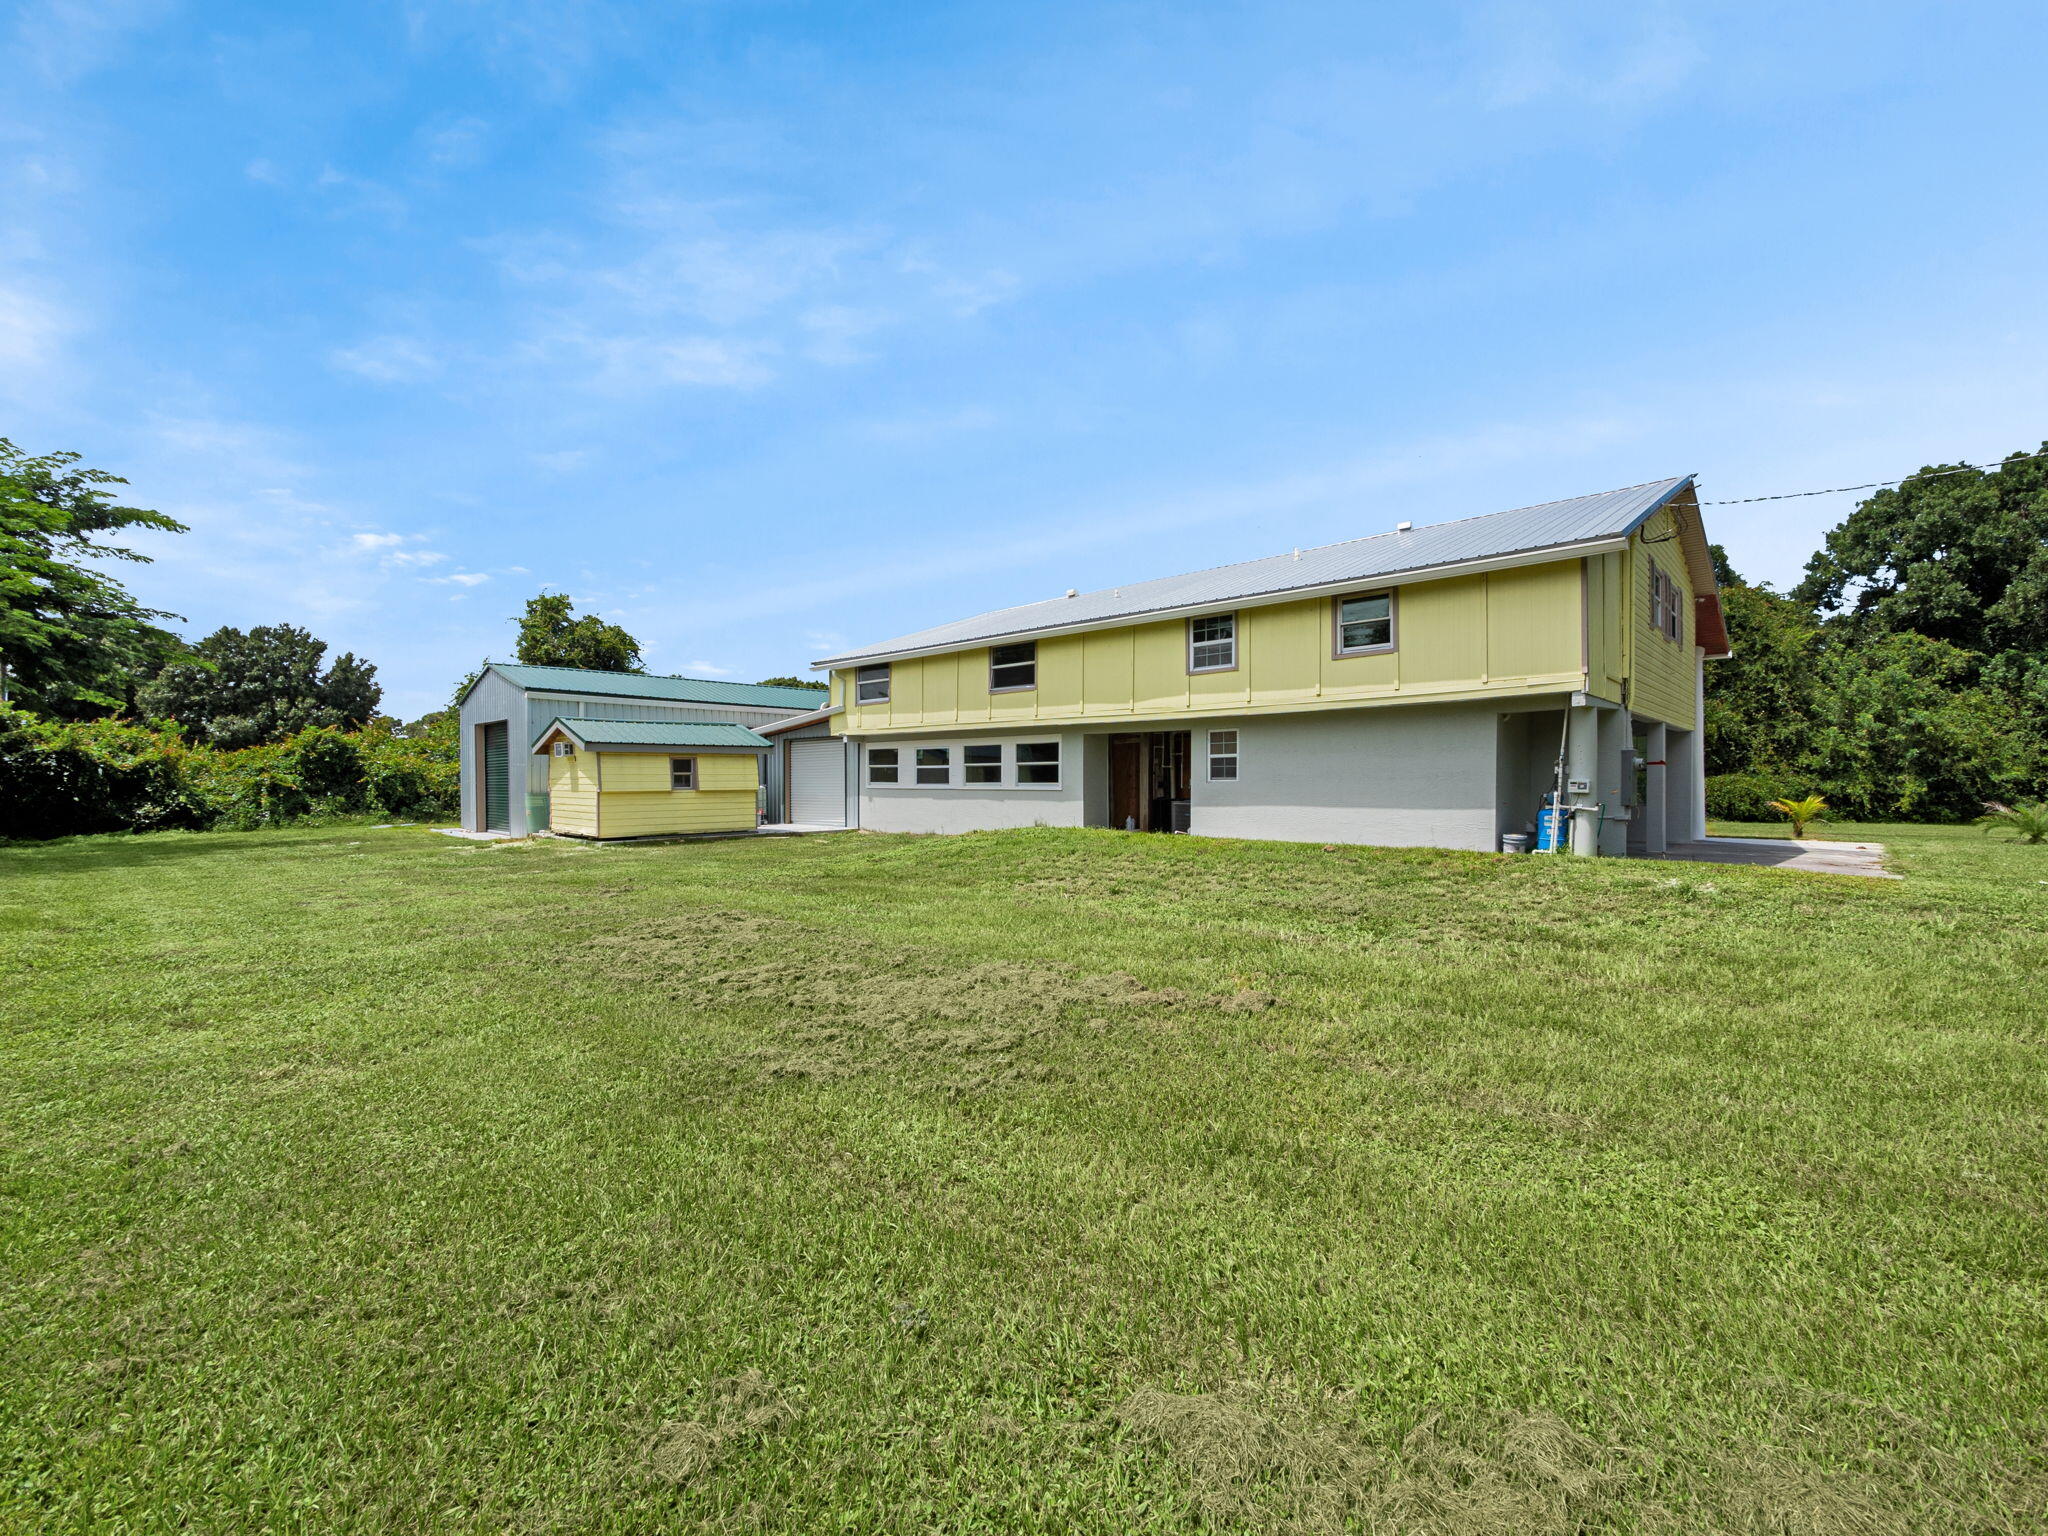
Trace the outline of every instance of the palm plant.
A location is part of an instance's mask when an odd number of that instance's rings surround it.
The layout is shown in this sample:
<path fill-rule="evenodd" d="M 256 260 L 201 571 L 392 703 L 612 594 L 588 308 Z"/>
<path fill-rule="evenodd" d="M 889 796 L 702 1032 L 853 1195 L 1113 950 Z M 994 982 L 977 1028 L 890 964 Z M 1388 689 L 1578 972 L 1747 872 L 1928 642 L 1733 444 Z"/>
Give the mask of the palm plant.
<path fill-rule="evenodd" d="M 1819 819 L 1827 808 L 1827 802 L 1819 795 L 1810 795 L 1800 799 L 1778 799 L 1770 802 L 1771 808 L 1785 816 L 1792 826 L 1792 836 L 1796 839 L 1803 838 L 1809 824 Z"/>
<path fill-rule="evenodd" d="M 1988 832 L 1998 827 L 2011 828 L 2021 842 L 2032 844 L 2048 843 L 2048 800 L 2012 806 L 1997 802 L 1985 802 L 1985 813 L 1975 821 Z"/>

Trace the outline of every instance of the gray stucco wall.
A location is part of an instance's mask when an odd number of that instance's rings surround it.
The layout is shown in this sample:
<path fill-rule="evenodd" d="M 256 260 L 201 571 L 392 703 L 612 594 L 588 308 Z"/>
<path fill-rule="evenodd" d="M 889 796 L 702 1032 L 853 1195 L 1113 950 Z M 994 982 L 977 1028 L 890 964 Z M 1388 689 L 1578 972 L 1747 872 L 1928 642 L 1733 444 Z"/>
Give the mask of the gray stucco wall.
<path fill-rule="evenodd" d="M 1196 729 L 1190 830 L 1197 835 L 1397 846 L 1432 846 L 1488 851 L 1497 848 L 1497 707 L 1489 705 L 1341 710 L 1210 722 Z M 1239 731 L 1239 777 L 1234 781 L 1213 782 L 1207 778 L 1207 730 L 1232 727 Z"/>
<path fill-rule="evenodd" d="M 851 768 L 857 781 L 858 825 L 867 830 L 903 832 L 952 833 L 1003 828 L 1083 825 L 1084 743 L 1081 734 L 1036 732 L 1017 736 L 935 736 L 860 742 Z M 865 749 L 871 745 L 903 748 L 903 778 L 912 778 L 912 753 L 919 746 L 953 746 L 955 780 L 961 775 L 958 748 L 968 742 L 1013 745 L 1019 740 L 1045 742 L 1056 735 L 1061 743 L 1061 783 L 1057 787 L 967 786 L 930 787 L 907 784 L 891 787 L 869 786 L 865 781 Z"/>

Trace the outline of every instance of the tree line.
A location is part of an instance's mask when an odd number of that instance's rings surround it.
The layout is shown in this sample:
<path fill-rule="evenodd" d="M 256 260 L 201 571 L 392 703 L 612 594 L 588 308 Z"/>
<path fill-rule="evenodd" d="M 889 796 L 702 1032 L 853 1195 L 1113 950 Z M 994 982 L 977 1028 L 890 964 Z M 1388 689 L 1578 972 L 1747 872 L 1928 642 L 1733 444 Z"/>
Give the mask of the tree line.
<path fill-rule="evenodd" d="M 1995 470 L 1935 464 L 1859 503 L 1808 561 L 1802 579 L 1786 593 L 1741 578 L 1718 546 L 1715 557 L 1733 655 L 1706 668 L 1706 745 L 1710 815 L 1735 819 L 1770 819 L 1770 799 L 1819 793 L 1841 814 L 1870 820 L 1963 820 L 1994 802 L 2038 801 L 2048 794 L 2048 457 L 2041 451 L 2009 455 Z"/>

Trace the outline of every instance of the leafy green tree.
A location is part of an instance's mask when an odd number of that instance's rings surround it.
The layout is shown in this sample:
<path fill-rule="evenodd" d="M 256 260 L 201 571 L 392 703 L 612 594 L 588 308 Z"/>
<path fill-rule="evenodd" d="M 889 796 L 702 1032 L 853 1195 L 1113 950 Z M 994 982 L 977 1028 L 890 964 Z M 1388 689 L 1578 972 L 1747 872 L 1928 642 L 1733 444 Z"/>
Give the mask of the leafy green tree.
<path fill-rule="evenodd" d="M 0 695 L 50 717 L 79 718 L 131 707 L 138 684 L 183 648 L 180 640 L 151 621 L 176 616 L 140 606 L 119 583 L 84 560 L 147 561 L 149 557 L 99 536 L 131 527 L 183 533 L 184 526 L 161 512 L 118 504 L 107 487 L 127 482 L 107 471 L 78 468 L 79 454 L 64 452 L 32 457 L 0 437 Z"/>
<path fill-rule="evenodd" d="M 792 676 L 777 676 L 760 680 L 757 686 L 772 686 L 829 692 L 829 684 L 822 681 Z"/>
<path fill-rule="evenodd" d="M 631 673 L 644 671 L 638 642 L 628 632 L 593 615 L 574 617 L 571 600 L 565 595 L 544 593 L 529 600 L 519 624 L 516 655 L 523 664 Z"/>
<path fill-rule="evenodd" d="M 282 740 L 312 726 L 356 730 L 374 716 L 382 695 L 371 664 L 345 652 L 323 671 L 327 645 L 303 629 L 286 624 L 241 630 L 226 626 L 198 642 L 189 658 L 172 663 L 138 693 L 137 706 L 148 717 L 175 721 L 196 739 L 220 748 L 236 748 Z"/>
<path fill-rule="evenodd" d="M 1767 772 L 1796 765 L 1808 755 L 1819 705 L 1820 663 L 1825 644 L 1820 625 L 1808 607 L 1763 585 L 1750 586 L 1729 566 L 1723 549 L 1712 546 L 1721 585 L 1721 601 L 1731 643 L 1731 655 L 1707 665 L 1705 712 L 1707 770 L 1710 775 Z"/>
<path fill-rule="evenodd" d="M 2048 458 L 2015 455 L 1993 471 L 1933 465 L 1894 488 L 1878 491 L 1856 507 L 1811 560 L 1794 597 L 1859 638 L 1914 632 L 1982 656 L 2007 650 L 2048 651 Z"/>

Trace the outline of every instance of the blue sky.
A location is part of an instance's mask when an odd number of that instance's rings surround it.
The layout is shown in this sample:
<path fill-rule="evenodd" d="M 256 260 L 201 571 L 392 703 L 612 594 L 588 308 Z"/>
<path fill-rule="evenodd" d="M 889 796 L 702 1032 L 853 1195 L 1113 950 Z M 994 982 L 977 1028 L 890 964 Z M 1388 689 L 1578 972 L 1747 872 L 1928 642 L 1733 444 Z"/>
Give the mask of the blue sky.
<path fill-rule="evenodd" d="M 297 622 L 378 662 L 396 713 L 432 708 L 479 658 L 508 656 L 513 614 L 543 585 L 628 625 L 656 670 L 748 678 L 801 669 L 813 656 L 1001 605 L 1696 470 L 1709 500 L 1885 478 L 1937 459 L 1994 457 L 2048 438 L 2048 131 L 2038 72 L 2046 16 L 2031 4 L 1087 4 L 505 3 L 180 4 L 173 0 L 26 0 L 0 22 L 0 432 L 32 450 L 75 448 L 193 527 L 123 574 L 195 636 L 223 623 Z M 1747 574 L 1787 582 L 1852 497 L 1712 509 L 1709 524 Z"/>

